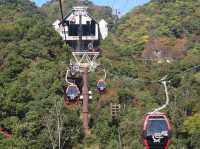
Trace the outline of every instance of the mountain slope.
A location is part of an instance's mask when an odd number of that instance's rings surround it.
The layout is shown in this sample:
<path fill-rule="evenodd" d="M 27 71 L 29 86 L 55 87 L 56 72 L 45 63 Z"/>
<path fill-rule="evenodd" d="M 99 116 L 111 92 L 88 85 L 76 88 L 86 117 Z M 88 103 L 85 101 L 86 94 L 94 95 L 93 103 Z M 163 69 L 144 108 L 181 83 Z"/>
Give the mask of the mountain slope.
<path fill-rule="evenodd" d="M 102 45 L 102 49 L 104 49 L 102 61 L 108 69 L 111 83 L 111 87 L 116 93 L 114 98 L 113 95 L 107 97 L 111 99 L 116 98 L 115 102 L 126 103 L 128 112 L 125 112 L 125 116 L 130 118 L 126 121 L 121 121 L 120 126 L 123 135 L 122 142 L 124 141 L 124 147 L 133 148 L 138 145 L 139 139 L 135 137 L 139 134 L 143 119 L 144 114 L 151 111 L 156 107 L 165 102 L 164 90 L 161 84 L 157 83 L 151 83 L 151 80 L 158 80 L 167 75 L 171 82 L 168 86 L 170 95 L 170 106 L 164 111 L 168 113 L 174 127 L 174 133 L 171 148 L 198 148 L 199 144 L 198 138 L 199 134 L 197 131 L 193 133 L 189 130 L 193 129 L 197 130 L 197 122 L 192 123 L 191 119 L 194 117 L 198 117 L 199 110 L 199 83 L 198 79 L 199 73 L 199 69 L 192 69 L 186 73 L 181 73 L 193 66 L 200 65 L 200 58 L 199 25 L 200 17 L 198 12 L 200 7 L 200 1 L 196 0 L 182 1 L 176 0 L 170 1 L 166 1 L 152 1 L 145 5 L 134 9 L 121 19 L 115 31 Z M 136 114 L 131 116 L 129 112 L 132 112 Z M 132 127 L 129 128 L 129 123 L 132 123 Z M 133 131 L 131 136 L 129 131 Z M 156 53 L 161 53 L 160 55 L 156 55 Z M 141 146 L 139 146 L 135 148 L 141 148 Z M 128 130 L 123 129 L 128 127 Z"/>
<path fill-rule="evenodd" d="M 173 125 L 173 135 L 171 148 L 182 149 L 180 148 L 198 149 L 200 145 L 199 134 L 199 121 L 200 105 L 199 101 L 200 91 L 200 81 L 199 68 L 186 71 L 190 67 L 200 64 L 199 17 L 200 0 L 190 0 L 186 1 L 176 0 L 153 0 L 147 4 L 135 9 L 119 20 L 118 24 L 114 27 L 115 31 L 106 40 L 102 42 L 103 53 L 99 60 L 107 68 L 107 90 L 105 95 L 99 95 L 96 91 L 96 82 L 99 76 L 92 73 L 90 75 L 90 88 L 93 92 L 93 100 L 90 101 L 89 112 L 90 110 L 90 119 L 91 135 L 84 137 L 81 128 L 81 107 L 63 107 L 63 94 L 64 78 L 66 69 L 69 59 L 68 46 L 64 45 L 60 37 L 53 29 L 51 24 L 55 19 L 59 18 L 58 2 L 53 0 L 46 4 L 42 8 L 38 8 L 28 0 L 3 0 L 0 4 L 0 91 L 0 128 L 6 128 L 12 135 L 12 139 L 6 139 L 0 135 L 0 148 L 5 149 L 9 148 L 46 149 L 54 147 L 58 148 L 58 131 L 57 126 L 59 117 L 63 120 L 62 138 L 63 148 L 73 148 L 77 149 L 90 148 L 114 149 L 119 147 L 119 137 L 123 148 L 131 149 L 133 148 L 142 149 L 143 147 L 140 137 L 144 114 L 164 103 L 165 96 L 164 89 L 161 83 L 152 83 L 151 80 L 158 80 L 167 74 L 171 81 L 168 85 L 170 97 L 170 104 L 168 108 L 162 111 L 167 113 Z M 121 107 L 120 122 L 116 125 L 112 123 L 110 112 L 110 103 L 120 103 Z M 102 9 L 88 2 L 88 6 L 93 6 L 89 9 L 99 8 L 100 10 L 92 10 L 91 13 L 100 18 L 112 18 L 110 8 Z M 66 13 L 76 1 L 64 1 L 64 5 Z M 159 57 L 154 56 L 154 51 L 160 51 L 166 53 Z M 62 113 L 58 116 L 55 111 L 60 106 Z M 51 128 L 52 133 L 48 133 Z"/>
<path fill-rule="evenodd" d="M 84 4 L 87 8 L 88 6 L 88 12 L 93 15 L 92 16 L 98 20 L 105 18 L 104 19 L 108 22 L 112 24 L 115 18 L 112 14 L 112 9 L 110 7 L 106 6 L 99 6 L 95 5 L 91 2 L 89 1 L 85 1 Z M 59 1 L 55 0 L 51 0 L 42 6 L 41 10 L 47 15 L 49 20 L 52 22 L 53 22 L 58 19 L 61 19 L 61 16 L 59 6 Z M 75 0 L 62 0 L 62 4 L 63 10 L 64 15 L 67 15 L 71 10 L 74 6 L 80 6 L 79 1 Z"/>
<path fill-rule="evenodd" d="M 38 148 L 50 148 L 51 144 L 48 136 L 48 132 L 45 128 L 45 122 L 44 118 L 56 101 L 63 101 L 62 92 L 63 80 L 66 66 L 64 63 L 68 61 L 68 55 L 66 52 L 61 39 L 53 29 L 51 24 L 48 24 L 45 15 L 43 15 L 35 5 L 28 0 L 16 0 L 14 1 L 4 1 L 0 6 L 0 19 L 1 17 L 0 26 L 0 67 L 1 71 L 0 76 L 0 127 L 9 131 L 12 135 L 11 139 L 8 139 L 1 137 L 0 142 L 0 148 L 3 149 L 14 148 L 18 149 L 25 148 L 29 149 Z M 78 117 L 75 113 L 69 111 L 67 120 L 64 121 L 67 127 L 72 129 L 80 124 Z M 69 146 L 74 143 L 73 140 L 78 140 L 76 136 L 80 133 L 73 131 L 69 133 L 73 136 L 72 140 L 69 136 L 64 142 Z M 64 137 L 68 136 L 69 132 L 65 132 Z M 69 115 L 73 115 L 75 116 L 70 118 Z"/>

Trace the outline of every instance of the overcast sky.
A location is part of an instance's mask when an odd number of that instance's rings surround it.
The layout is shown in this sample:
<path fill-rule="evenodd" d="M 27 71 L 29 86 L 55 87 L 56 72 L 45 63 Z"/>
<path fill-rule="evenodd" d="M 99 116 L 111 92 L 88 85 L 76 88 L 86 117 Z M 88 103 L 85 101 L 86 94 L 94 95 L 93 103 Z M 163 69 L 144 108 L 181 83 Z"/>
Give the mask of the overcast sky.
<path fill-rule="evenodd" d="M 145 4 L 146 3 L 150 1 L 151 0 L 90 0 L 96 4 L 101 5 L 108 5 L 113 8 L 116 9 L 117 9 L 123 14 L 129 11 L 136 6 Z M 47 1 L 49 0 L 31 0 L 33 1 L 39 6 L 40 6 L 46 2 Z"/>

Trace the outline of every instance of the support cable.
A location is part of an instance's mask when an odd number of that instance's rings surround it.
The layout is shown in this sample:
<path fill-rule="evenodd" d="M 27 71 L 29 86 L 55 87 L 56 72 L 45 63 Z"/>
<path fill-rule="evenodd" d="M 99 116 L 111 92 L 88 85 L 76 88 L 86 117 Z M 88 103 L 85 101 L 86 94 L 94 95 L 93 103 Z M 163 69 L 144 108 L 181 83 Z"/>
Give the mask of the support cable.
<path fill-rule="evenodd" d="M 166 100 L 165 104 L 158 108 L 156 108 L 153 112 L 149 112 L 152 113 L 159 112 L 161 110 L 165 108 L 169 105 L 169 99 L 170 101 L 169 96 L 167 85 L 167 82 L 170 82 L 174 79 L 168 79 L 168 75 L 165 75 L 162 79 L 158 80 L 151 80 L 151 81 L 139 79 L 135 79 L 132 81 L 137 81 L 145 83 L 159 83 L 161 82 L 164 86 L 166 98 Z M 196 66 L 191 67 L 183 71 L 178 72 L 173 76 L 178 75 L 184 75 L 184 74 L 189 72 L 198 68 L 200 68 L 200 65 L 196 65 Z"/>
<path fill-rule="evenodd" d="M 185 74 L 193 70 L 200 68 L 200 65 L 197 65 L 193 66 L 183 71 L 179 72 L 175 72 L 174 76 L 175 75 L 178 75 Z"/>
<path fill-rule="evenodd" d="M 172 79 L 170 81 L 166 81 L 166 80 L 168 76 L 167 75 L 165 76 L 160 80 L 164 86 L 166 98 L 166 100 L 165 104 L 158 108 L 157 108 L 152 112 L 151 113 L 159 112 L 160 111 L 165 108 L 169 105 L 169 95 L 167 86 L 167 82 L 170 82 Z M 192 67 L 188 69 L 187 69 L 184 71 L 178 73 L 175 75 L 179 75 L 184 74 L 192 70 L 196 69 L 200 67 L 200 65 L 197 65 Z"/>
<path fill-rule="evenodd" d="M 59 0 L 60 11 L 62 20 L 64 19 L 63 11 L 62 6 L 62 4 L 61 0 Z"/>
<path fill-rule="evenodd" d="M 176 72 L 173 76 L 183 75 L 193 70 L 200 68 L 200 65 L 196 65 L 194 66 L 193 66 L 183 71 Z M 158 83 L 162 82 L 163 78 L 159 80 L 147 80 L 141 79 L 137 78 L 139 79 L 135 79 L 131 81 L 136 81 L 146 83 Z M 174 78 L 170 79 L 167 77 L 170 75 L 166 75 L 168 76 L 164 76 L 166 77 L 165 80 L 172 81 L 173 79 Z"/>
<path fill-rule="evenodd" d="M 62 2 L 63 1 L 59 0 L 59 3 L 61 16 L 62 21 L 60 22 L 63 22 L 62 24 L 64 32 L 64 39 L 66 42 L 66 32 L 64 24 L 64 17 L 63 11 Z"/>

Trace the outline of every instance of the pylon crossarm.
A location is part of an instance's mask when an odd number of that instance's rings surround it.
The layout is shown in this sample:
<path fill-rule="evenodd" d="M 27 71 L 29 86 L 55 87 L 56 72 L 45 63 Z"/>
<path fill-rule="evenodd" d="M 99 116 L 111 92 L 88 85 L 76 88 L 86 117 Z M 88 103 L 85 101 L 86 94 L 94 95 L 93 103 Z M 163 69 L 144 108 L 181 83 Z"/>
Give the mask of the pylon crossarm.
<path fill-rule="evenodd" d="M 89 71 L 90 72 L 95 70 L 98 65 L 96 62 L 96 60 L 99 54 L 99 52 L 72 52 L 72 54 L 75 60 L 75 63 L 81 68 L 85 67 L 85 65 L 88 65 Z M 81 69 L 80 71 L 82 71 Z"/>

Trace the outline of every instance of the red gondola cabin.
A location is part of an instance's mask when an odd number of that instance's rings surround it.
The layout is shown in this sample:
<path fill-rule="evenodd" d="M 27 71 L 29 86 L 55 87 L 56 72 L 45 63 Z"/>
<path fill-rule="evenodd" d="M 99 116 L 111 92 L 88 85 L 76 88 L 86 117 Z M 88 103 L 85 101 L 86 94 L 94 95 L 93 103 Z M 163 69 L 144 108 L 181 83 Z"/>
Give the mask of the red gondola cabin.
<path fill-rule="evenodd" d="M 147 149 L 168 149 L 168 147 L 170 143 L 171 134 L 172 128 L 170 123 L 167 117 L 164 113 L 156 112 L 154 113 L 150 113 L 146 115 L 143 128 L 143 141 L 146 148 Z"/>
<path fill-rule="evenodd" d="M 4 135 L 3 136 L 7 139 L 10 139 L 12 136 L 10 131 L 4 128 L 0 128 L 0 133 Z"/>

